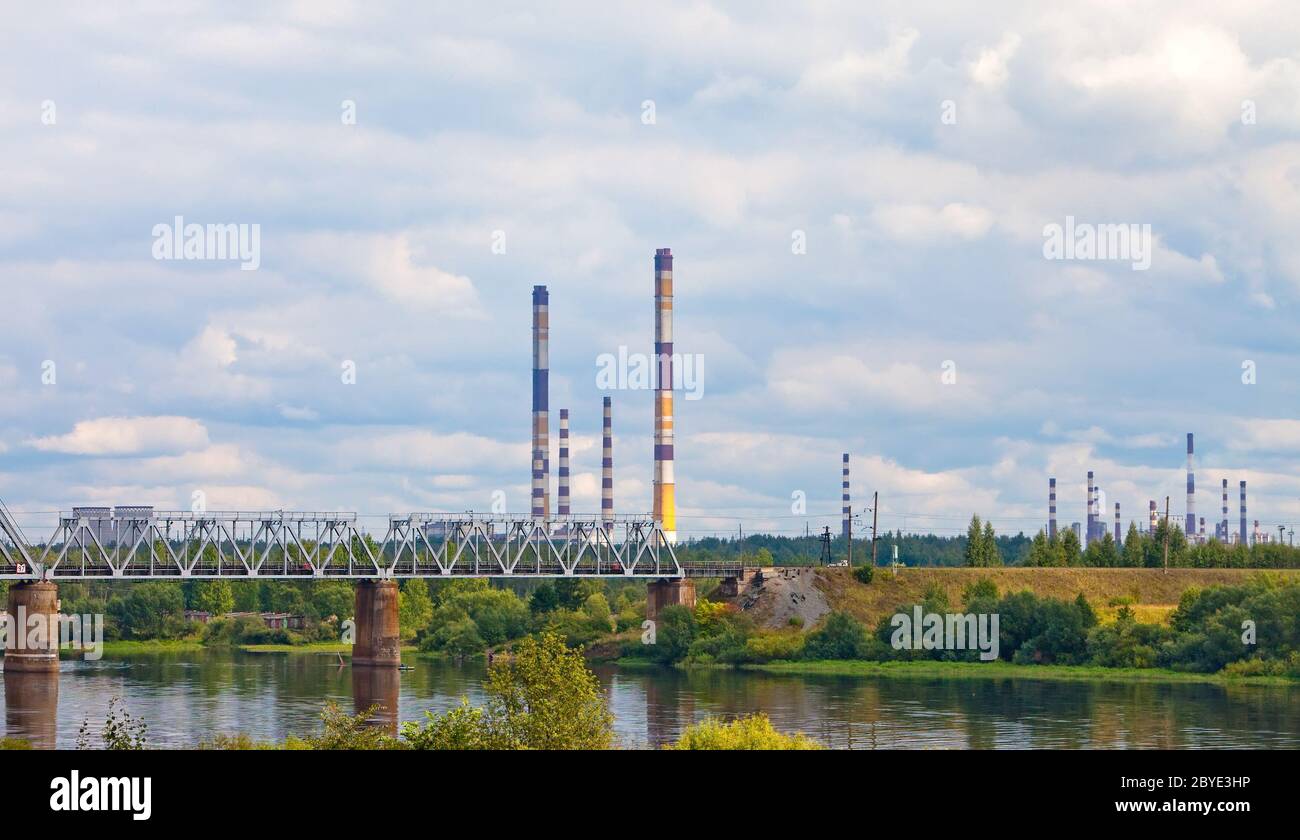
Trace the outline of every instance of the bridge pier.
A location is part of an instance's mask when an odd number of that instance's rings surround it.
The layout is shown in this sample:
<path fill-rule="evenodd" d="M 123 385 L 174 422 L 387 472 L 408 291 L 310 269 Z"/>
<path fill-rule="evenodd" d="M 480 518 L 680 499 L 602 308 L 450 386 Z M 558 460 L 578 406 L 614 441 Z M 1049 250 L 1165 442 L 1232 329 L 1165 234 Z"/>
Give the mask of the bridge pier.
<path fill-rule="evenodd" d="M 59 626 L 57 585 L 50 581 L 30 581 L 11 584 L 8 594 L 8 611 L 11 618 L 11 631 L 5 641 L 4 672 L 9 673 L 53 673 L 58 671 Z M 26 623 L 35 615 L 39 615 L 45 623 L 44 642 L 38 636 L 34 645 Z"/>
<path fill-rule="evenodd" d="M 355 591 L 355 611 L 356 637 L 353 649 L 352 666 L 397 667 L 400 663 L 400 638 L 398 604 L 398 588 L 396 582 L 391 580 L 360 580 Z"/>
<path fill-rule="evenodd" d="M 647 586 L 646 618 L 651 621 L 656 620 L 661 610 L 667 606 L 680 605 L 694 610 L 696 602 L 696 589 L 694 580 L 683 579 L 662 579 L 650 582 Z"/>
<path fill-rule="evenodd" d="M 398 731 L 398 705 L 401 672 L 395 667 L 363 667 L 351 669 L 351 675 L 354 704 L 354 714 L 359 715 L 374 709 L 367 721 L 367 725 L 383 729 L 389 735 L 396 736 Z"/>

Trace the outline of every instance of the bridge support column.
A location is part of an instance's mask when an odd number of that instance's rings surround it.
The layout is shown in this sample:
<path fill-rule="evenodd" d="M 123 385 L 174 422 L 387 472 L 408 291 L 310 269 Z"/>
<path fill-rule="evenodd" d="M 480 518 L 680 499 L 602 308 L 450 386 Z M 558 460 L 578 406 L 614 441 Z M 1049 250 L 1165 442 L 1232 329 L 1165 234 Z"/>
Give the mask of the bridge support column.
<path fill-rule="evenodd" d="M 667 606 L 680 605 L 694 610 L 696 602 L 696 589 L 693 579 L 663 579 L 650 582 L 647 587 L 646 619 L 656 620 L 661 610 Z"/>
<path fill-rule="evenodd" d="M 727 577 L 721 579 L 718 591 L 718 596 L 727 598 L 739 596 L 739 579 L 735 577 Z"/>
<path fill-rule="evenodd" d="M 8 673 L 31 672 L 48 673 L 57 672 L 59 667 L 58 656 L 59 637 L 57 584 L 49 581 L 32 581 L 11 584 L 8 594 L 8 611 L 11 618 L 10 632 L 5 642 L 4 671 Z M 28 631 L 28 623 L 36 614 L 46 623 L 43 632 Z"/>
<path fill-rule="evenodd" d="M 400 664 L 400 635 L 398 619 L 398 588 L 396 582 L 391 580 L 363 580 L 358 582 L 355 594 L 355 611 L 356 637 L 353 650 L 352 666 L 362 666 L 395 667 Z"/>

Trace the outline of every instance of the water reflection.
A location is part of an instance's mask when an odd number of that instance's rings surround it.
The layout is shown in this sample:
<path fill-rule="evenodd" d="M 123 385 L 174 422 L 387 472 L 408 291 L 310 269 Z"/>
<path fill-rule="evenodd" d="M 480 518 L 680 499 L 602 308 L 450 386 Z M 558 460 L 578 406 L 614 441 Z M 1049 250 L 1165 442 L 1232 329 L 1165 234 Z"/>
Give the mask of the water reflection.
<path fill-rule="evenodd" d="M 709 715 L 731 717 L 763 710 L 781 730 L 804 732 L 829 746 L 859 748 L 1115 748 L 1300 747 L 1300 689 L 1095 681 L 872 679 L 781 676 L 724 671 L 628 670 L 596 668 L 615 720 L 616 740 L 623 747 L 657 746 L 675 740 L 686 726 Z M 423 719 L 424 710 L 445 711 L 464 699 L 482 704 L 483 664 L 407 658 L 412 670 L 340 667 L 336 655 L 244 655 L 236 652 L 204 651 L 63 664 L 60 683 L 28 674 L 3 674 L 6 734 L 30 739 L 40 746 L 72 747 L 83 719 L 98 728 L 113 697 L 121 697 L 128 711 L 146 721 L 151 745 L 190 746 L 217 733 L 243 732 L 263 741 L 318 732 L 322 706 L 329 700 L 358 711 L 378 704 L 377 724 L 394 733 L 400 722 Z"/>
<path fill-rule="evenodd" d="M 15 672 L 4 675 L 4 695 L 6 735 L 28 740 L 35 749 L 54 749 L 57 739 L 57 716 L 59 685 L 58 673 Z"/>

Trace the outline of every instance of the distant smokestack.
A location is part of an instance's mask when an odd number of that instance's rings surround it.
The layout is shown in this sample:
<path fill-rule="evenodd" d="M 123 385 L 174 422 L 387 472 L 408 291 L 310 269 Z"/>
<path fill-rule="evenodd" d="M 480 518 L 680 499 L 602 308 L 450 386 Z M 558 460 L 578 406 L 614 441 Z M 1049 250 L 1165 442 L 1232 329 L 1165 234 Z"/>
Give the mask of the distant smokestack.
<path fill-rule="evenodd" d="M 1121 512 L 1120 503 L 1116 501 L 1115 506 L 1114 537 L 1114 540 L 1117 546 L 1122 543 L 1121 524 Z"/>
<path fill-rule="evenodd" d="M 1246 490 L 1247 484 L 1245 480 L 1239 481 L 1240 505 L 1239 543 L 1248 544 L 1247 521 L 1247 497 Z"/>
<path fill-rule="evenodd" d="M 1053 477 L 1049 479 L 1049 517 L 1048 534 L 1050 539 L 1056 539 L 1057 535 L 1057 517 L 1056 494 L 1056 478 Z"/>
<path fill-rule="evenodd" d="M 1157 506 L 1155 500 L 1149 500 L 1149 533 L 1154 534 L 1157 529 Z"/>
<path fill-rule="evenodd" d="M 601 507 L 602 521 L 607 531 L 613 529 L 614 510 L 612 431 L 612 407 L 611 398 L 607 396 L 603 400 L 602 466 L 602 478 Z"/>
<path fill-rule="evenodd" d="M 1187 470 L 1186 491 L 1187 495 L 1186 510 L 1186 534 L 1194 537 L 1196 529 L 1195 502 L 1195 488 L 1193 454 L 1194 450 L 1192 433 L 1187 433 Z"/>
<path fill-rule="evenodd" d="M 549 385 L 549 309 L 547 288 L 543 285 L 535 285 L 533 289 L 533 318 L 532 327 L 533 349 L 532 412 L 532 490 L 531 513 L 534 519 L 550 518 L 549 481 L 549 421 L 548 417 Z"/>
<path fill-rule="evenodd" d="M 654 261 L 655 273 L 655 354 L 658 366 L 658 376 L 655 401 L 654 488 L 653 519 L 660 523 L 667 539 L 671 544 L 676 541 L 675 513 L 673 382 L 672 358 L 673 352 L 672 308 L 673 304 L 673 258 L 670 248 L 656 249 Z"/>
<path fill-rule="evenodd" d="M 850 518 L 851 514 L 850 503 L 849 453 L 843 453 L 842 460 L 842 537 L 849 538 L 850 532 Z"/>
<path fill-rule="evenodd" d="M 1199 537 L 1201 543 L 1205 542 L 1205 519 L 1203 516 L 1199 518 Z"/>
<path fill-rule="evenodd" d="M 1220 540 L 1226 543 L 1228 540 L 1229 523 L 1228 518 L 1228 481 L 1225 477 L 1222 481 L 1222 518 Z"/>
<path fill-rule="evenodd" d="M 1087 498 L 1086 531 L 1084 541 L 1085 545 L 1090 542 L 1094 534 L 1094 507 L 1095 499 L 1094 474 L 1091 470 L 1087 472 Z"/>
<path fill-rule="evenodd" d="M 1254 525 L 1252 533 L 1252 544 L 1259 544 L 1261 540 L 1259 520 L 1254 520 Z"/>
<path fill-rule="evenodd" d="M 569 412 L 567 408 L 560 409 L 559 430 L 558 498 L 558 515 L 563 516 L 570 516 L 570 472 L 569 449 Z"/>

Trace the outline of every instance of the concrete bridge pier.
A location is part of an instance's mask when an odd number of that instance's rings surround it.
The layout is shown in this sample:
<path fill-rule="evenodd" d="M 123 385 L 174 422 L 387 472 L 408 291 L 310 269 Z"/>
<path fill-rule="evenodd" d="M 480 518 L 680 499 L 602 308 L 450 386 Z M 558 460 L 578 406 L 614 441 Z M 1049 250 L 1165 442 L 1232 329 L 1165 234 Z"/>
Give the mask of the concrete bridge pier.
<path fill-rule="evenodd" d="M 59 605 L 57 585 L 50 581 L 29 581 L 11 584 L 8 593 L 8 610 L 12 623 L 5 644 L 4 669 L 5 673 L 37 673 L 58 674 L 59 623 L 57 618 Z M 29 630 L 32 616 L 40 616 L 45 625 L 42 631 Z"/>
<path fill-rule="evenodd" d="M 662 579 L 650 582 L 647 587 L 647 595 L 646 618 L 651 621 L 656 620 L 661 610 L 667 606 L 680 605 L 693 610 L 696 604 L 696 589 L 694 580 L 683 579 Z"/>
<path fill-rule="evenodd" d="M 354 714 L 360 715 L 374 708 L 366 724 L 383 730 L 394 737 L 398 731 L 398 705 L 401 672 L 396 667 L 361 667 L 351 669 L 351 675 L 354 704 Z"/>
<path fill-rule="evenodd" d="M 360 580 L 355 591 L 355 612 L 356 636 L 353 649 L 352 665 L 366 667 L 389 667 L 394 668 L 400 664 L 400 639 L 398 605 L 398 586 L 394 580 Z"/>

